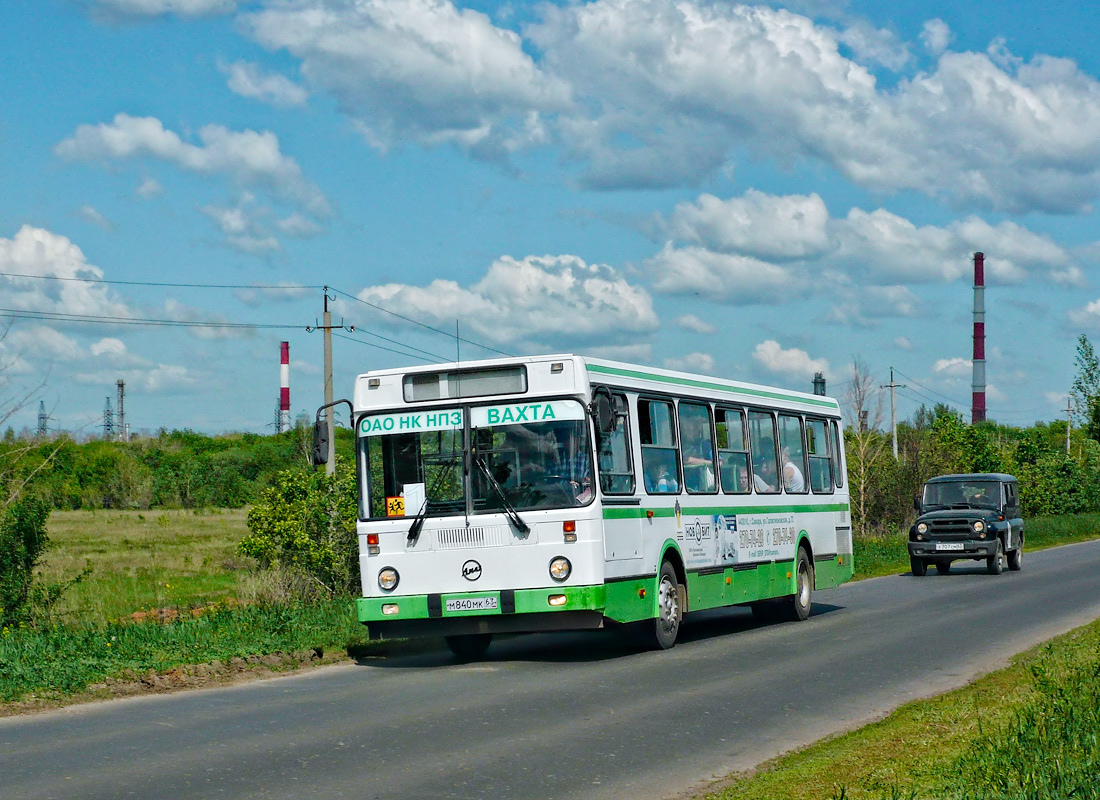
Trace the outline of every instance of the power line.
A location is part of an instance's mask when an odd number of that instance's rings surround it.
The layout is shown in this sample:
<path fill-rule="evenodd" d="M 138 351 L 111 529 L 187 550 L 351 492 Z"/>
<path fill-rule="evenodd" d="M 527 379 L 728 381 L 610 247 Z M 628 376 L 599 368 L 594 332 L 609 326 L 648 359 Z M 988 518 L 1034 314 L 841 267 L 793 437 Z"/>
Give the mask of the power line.
<path fill-rule="evenodd" d="M 446 360 L 434 355 L 430 358 L 374 343 L 342 334 L 335 334 L 334 332 L 333 336 L 365 346 L 374 348 L 394 353 L 405 357 L 412 358 L 429 363 Z"/>
<path fill-rule="evenodd" d="M 323 289 L 323 285 L 285 284 L 219 284 L 130 281 L 68 276 L 38 275 L 17 273 L 0 272 L 0 277 L 10 277 L 67 282 L 78 282 L 102 284 L 178 288 L 244 289 L 286 290 Z"/>
<path fill-rule="evenodd" d="M 449 339 L 464 343 L 470 344 L 500 355 L 511 357 L 513 354 L 488 346 L 476 341 L 456 336 L 454 333 L 444 331 L 370 302 L 331 286 L 324 287 L 344 297 L 400 319 L 411 324 L 421 327 L 438 334 L 445 336 Z"/>
<path fill-rule="evenodd" d="M 170 320 L 147 318 L 128 318 L 93 315 L 70 314 L 61 312 L 31 311 L 0 308 L 0 318 L 26 319 L 44 321 L 163 327 L 219 328 L 232 329 L 278 329 L 287 330 L 306 329 L 305 325 L 268 324 L 180 320 Z"/>

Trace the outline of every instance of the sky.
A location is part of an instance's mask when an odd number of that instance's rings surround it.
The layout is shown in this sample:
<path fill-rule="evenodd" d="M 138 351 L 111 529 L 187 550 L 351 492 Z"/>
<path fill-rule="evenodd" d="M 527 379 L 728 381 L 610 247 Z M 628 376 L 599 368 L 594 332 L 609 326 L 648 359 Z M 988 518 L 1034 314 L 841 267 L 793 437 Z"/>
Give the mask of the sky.
<path fill-rule="evenodd" d="M 312 415 L 323 399 L 323 308 L 334 313 L 334 395 L 349 397 L 355 375 L 370 369 L 506 355 L 572 352 L 809 391 L 815 372 L 823 372 L 831 395 L 845 397 L 856 362 L 881 387 L 894 371 L 898 419 L 939 402 L 970 414 L 974 251 L 985 252 L 988 417 L 1013 426 L 1064 418 L 1079 335 L 1100 339 L 1100 55 L 1092 39 L 1100 11 L 1087 3 L 827 0 L 753 5 L 683 0 L 504 3 L 433 0 L 5 0 L 0 5 L 0 290 L 0 420 L 18 430 L 35 428 L 42 407 L 52 429 L 95 437 L 123 379 L 130 430 L 273 431 L 279 392 L 279 342 L 290 342 L 292 415 Z"/>

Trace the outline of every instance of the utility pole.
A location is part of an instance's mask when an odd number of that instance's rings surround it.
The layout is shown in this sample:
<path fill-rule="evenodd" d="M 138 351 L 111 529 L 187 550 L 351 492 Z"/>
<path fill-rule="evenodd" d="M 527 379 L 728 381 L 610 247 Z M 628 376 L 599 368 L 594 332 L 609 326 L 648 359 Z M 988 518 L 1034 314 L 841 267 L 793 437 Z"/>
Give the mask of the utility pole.
<path fill-rule="evenodd" d="M 1068 456 L 1070 452 L 1070 436 L 1072 421 L 1072 413 L 1073 409 L 1072 405 L 1071 398 L 1067 396 L 1067 409 L 1066 407 L 1067 416 L 1066 452 Z"/>
<path fill-rule="evenodd" d="M 345 326 L 342 321 L 340 325 L 333 326 L 329 309 L 328 285 L 323 287 L 324 294 L 323 321 L 322 325 L 307 329 L 307 333 L 313 330 L 322 329 L 324 336 L 324 382 L 325 416 L 328 433 L 328 451 L 326 465 L 326 474 L 330 476 L 335 473 L 334 412 L 332 405 L 333 399 L 332 329 L 341 329 L 354 331 L 354 326 Z"/>
<path fill-rule="evenodd" d="M 897 461 L 898 457 L 897 423 L 895 397 L 895 388 L 906 388 L 906 385 L 894 383 L 894 371 L 892 367 L 890 369 L 890 383 L 879 388 L 890 388 L 890 394 L 891 419 L 892 437 L 892 444 L 893 456 Z"/>

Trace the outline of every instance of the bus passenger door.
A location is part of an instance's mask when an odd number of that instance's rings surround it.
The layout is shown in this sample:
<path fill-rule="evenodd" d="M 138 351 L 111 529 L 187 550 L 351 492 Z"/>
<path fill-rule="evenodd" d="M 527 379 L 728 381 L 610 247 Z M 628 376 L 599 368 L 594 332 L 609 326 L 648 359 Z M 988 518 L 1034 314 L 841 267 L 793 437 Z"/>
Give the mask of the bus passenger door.
<path fill-rule="evenodd" d="M 597 462 L 603 507 L 604 547 L 606 561 L 615 561 L 642 558 L 642 534 L 641 499 L 634 494 L 640 490 L 635 477 L 630 438 L 629 407 L 625 394 L 609 393 L 611 401 L 613 425 L 610 431 L 596 431 L 597 449 Z"/>

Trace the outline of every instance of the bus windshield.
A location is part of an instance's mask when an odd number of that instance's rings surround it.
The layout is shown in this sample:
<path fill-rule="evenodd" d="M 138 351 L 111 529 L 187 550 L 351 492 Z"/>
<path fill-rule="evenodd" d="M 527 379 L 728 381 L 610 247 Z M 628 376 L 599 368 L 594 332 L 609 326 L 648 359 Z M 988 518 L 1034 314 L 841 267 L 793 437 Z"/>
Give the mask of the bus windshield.
<path fill-rule="evenodd" d="M 469 410 L 470 442 L 465 441 L 463 410 L 451 409 L 363 417 L 358 424 L 360 451 L 366 462 L 363 472 L 368 481 L 369 503 L 367 511 L 371 517 L 414 517 L 422 513 L 429 517 L 470 513 L 498 513 L 511 507 L 522 510 L 584 506 L 593 500 L 591 457 L 585 407 L 574 399 L 553 401 L 473 406 Z M 464 480 L 463 464 L 468 464 L 468 480 Z"/>

